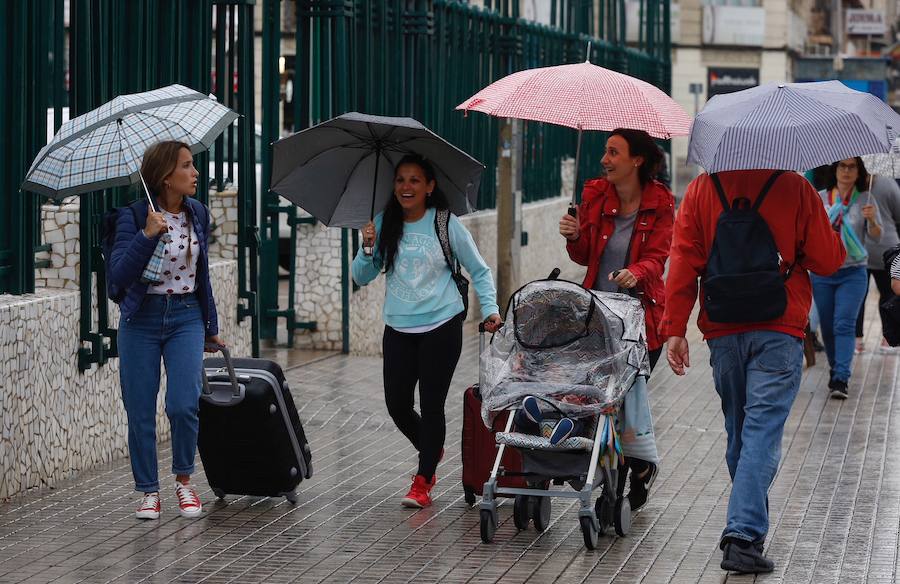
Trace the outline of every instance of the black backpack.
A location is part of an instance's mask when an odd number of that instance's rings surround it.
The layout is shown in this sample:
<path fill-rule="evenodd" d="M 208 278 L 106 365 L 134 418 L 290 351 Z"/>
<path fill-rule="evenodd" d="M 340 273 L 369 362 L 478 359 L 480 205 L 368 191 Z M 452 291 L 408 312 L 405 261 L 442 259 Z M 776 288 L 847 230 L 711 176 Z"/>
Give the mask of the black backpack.
<path fill-rule="evenodd" d="M 139 228 L 137 212 L 132 204 L 128 206 L 120 208 L 114 208 L 106 212 L 103 216 L 101 228 L 101 253 L 103 258 L 106 280 L 107 297 L 118 305 L 124 298 L 127 290 L 118 286 L 113 284 L 109 276 L 109 268 L 111 256 L 115 240 L 116 227 L 120 211 L 126 209 L 130 209 L 133 216 L 135 225 Z"/>
<path fill-rule="evenodd" d="M 719 217 L 702 284 L 704 306 L 710 321 L 722 323 L 746 323 L 767 321 L 782 316 L 787 306 L 785 282 L 790 276 L 792 265 L 782 272 L 781 258 L 768 224 L 758 212 L 769 191 L 783 171 L 777 171 L 767 180 L 754 204 L 746 197 L 736 198 L 730 207 L 717 174 L 710 175 L 724 209 Z"/>
<path fill-rule="evenodd" d="M 462 315 L 462 320 L 466 319 L 468 312 L 468 301 L 469 281 L 462 273 L 460 264 L 451 248 L 449 240 L 449 222 L 450 214 L 449 210 L 443 209 L 437 209 L 435 217 L 435 227 L 445 260 L 450 268 L 452 277 L 463 300 L 464 308 Z"/>

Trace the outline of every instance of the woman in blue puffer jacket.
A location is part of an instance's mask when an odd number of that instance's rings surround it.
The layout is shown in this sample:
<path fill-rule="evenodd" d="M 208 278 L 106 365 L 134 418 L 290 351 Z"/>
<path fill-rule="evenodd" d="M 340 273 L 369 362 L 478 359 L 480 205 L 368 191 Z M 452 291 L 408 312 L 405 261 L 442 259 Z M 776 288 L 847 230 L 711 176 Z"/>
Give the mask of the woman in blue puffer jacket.
<path fill-rule="evenodd" d="M 155 212 L 145 199 L 118 213 L 113 249 L 109 259 L 108 276 L 113 285 L 125 291 L 120 307 L 118 346 L 122 395 L 128 421 L 128 443 L 136 491 L 144 494 L 135 516 L 140 519 L 158 519 L 160 505 L 156 442 L 156 404 L 160 381 L 160 359 L 164 361 L 167 375 L 166 412 L 171 425 L 175 494 L 181 516 L 196 517 L 202 513 L 202 504 L 190 482 L 197 444 L 199 399 L 202 385 L 202 361 L 205 341 L 220 345 L 216 309 L 210 282 L 208 257 L 209 209 L 191 197 L 196 193 L 198 176 L 188 144 L 176 141 L 164 141 L 153 145 L 144 153 L 141 174 L 155 200 Z M 162 265 L 158 278 L 148 279 L 144 271 L 158 245 L 164 245 Z"/>

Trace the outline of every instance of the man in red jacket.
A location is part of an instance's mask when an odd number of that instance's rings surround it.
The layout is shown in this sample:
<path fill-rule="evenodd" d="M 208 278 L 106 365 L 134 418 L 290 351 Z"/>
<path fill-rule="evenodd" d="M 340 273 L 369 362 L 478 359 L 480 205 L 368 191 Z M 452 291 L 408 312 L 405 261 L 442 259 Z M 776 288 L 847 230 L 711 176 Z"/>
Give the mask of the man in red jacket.
<path fill-rule="evenodd" d="M 727 523 L 719 546 L 723 549 L 722 568 L 745 573 L 770 572 L 775 565 L 761 554 L 769 526 L 767 493 L 778 467 L 784 425 L 798 390 L 802 368 L 802 342 L 811 302 L 811 285 L 806 269 L 821 275 L 830 275 L 842 265 L 846 254 L 838 235 L 832 229 L 818 194 L 802 176 L 789 172 L 778 177 L 758 211 L 767 225 L 781 258 L 787 302 L 782 315 L 764 322 L 714 322 L 708 315 L 702 286 L 698 325 L 710 349 L 714 380 L 722 405 L 728 439 L 726 458 L 733 485 L 728 508 Z M 666 306 L 659 333 L 667 339 L 667 360 L 676 375 L 683 375 L 690 362 L 686 329 L 698 292 L 698 280 L 704 276 L 723 206 L 710 175 L 703 174 L 690 183 L 677 215 L 666 287 Z M 755 201 L 774 170 L 721 171 L 718 176 L 729 204 L 740 196 Z"/>

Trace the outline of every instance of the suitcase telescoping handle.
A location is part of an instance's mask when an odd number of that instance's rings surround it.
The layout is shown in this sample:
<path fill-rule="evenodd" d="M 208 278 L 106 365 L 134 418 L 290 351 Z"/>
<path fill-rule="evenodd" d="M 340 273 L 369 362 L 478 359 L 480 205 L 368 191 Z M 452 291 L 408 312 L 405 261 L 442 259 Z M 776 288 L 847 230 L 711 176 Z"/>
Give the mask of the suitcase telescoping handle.
<path fill-rule="evenodd" d="M 233 365 L 229 349 L 224 345 L 220 345 L 213 343 L 206 343 L 204 348 L 222 352 L 224 359 L 225 365 L 232 388 L 234 397 L 240 397 L 241 393 Z M 210 395 L 212 392 L 209 386 L 205 368 L 202 376 L 203 394 Z"/>

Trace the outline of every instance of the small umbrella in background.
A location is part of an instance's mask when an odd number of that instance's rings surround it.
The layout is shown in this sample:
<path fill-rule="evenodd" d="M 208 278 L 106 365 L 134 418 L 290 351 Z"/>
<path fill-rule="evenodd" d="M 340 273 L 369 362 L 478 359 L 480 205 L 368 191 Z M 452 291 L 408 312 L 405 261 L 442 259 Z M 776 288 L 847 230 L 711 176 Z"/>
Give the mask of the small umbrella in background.
<path fill-rule="evenodd" d="M 448 200 L 450 210 L 459 217 L 475 209 L 480 180 L 484 165 L 432 132 L 416 120 L 409 118 L 377 116 L 350 112 L 274 142 L 271 190 L 307 211 L 326 226 L 361 228 L 383 209 L 393 194 L 393 169 L 402 157 L 411 153 L 419 154 L 428 160 L 435 169 L 437 184 Z"/>
<path fill-rule="evenodd" d="M 186 87 L 176 84 L 154 90 L 135 94 L 122 95 L 93 110 L 64 123 L 49 144 L 41 149 L 26 175 L 21 189 L 57 198 L 141 182 L 151 209 L 157 210 L 140 172 L 141 160 L 147 147 L 159 141 L 174 140 L 186 142 L 194 153 L 208 149 L 219 136 L 239 115 L 211 98 Z M 163 234 L 155 251 L 142 276 L 145 283 L 159 283 L 163 250 L 169 234 Z"/>
<path fill-rule="evenodd" d="M 687 163 L 697 163 L 708 172 L 748 169 L 775 169 L 801 171 L 860 155 L 889 151 L 900 127 L 900 116 L 874 95 L 853 90 L 838 81 L 803 83 L 771 83 L 733 93 L 714 96 L 695 119 L 691 133 Z"/>
<path fill-rule="evenodd" d="M 871 174 L 893 178 L 900 178 L 900 138 L 896 138 L 889 153 L 882 153 L 865 155 L 861 156 L 867 171 Z"/>
<path fill-rule="evenodd" d="M 582 63 L 530 69 L 511 74 L 489 85 L 457 106 L 456 110 L 478 111 L 489 115 L 549 123 L 571 127 L 578 130 L 572 201 L 574 206 L 576 195 L 582 131 L 610 131 L 620 127 L 642 130 L 654 137 L 667 139 L 676 136 L 689 135 L 692 118 L 669 96 L 655 86 L 636 78 L 594 65 L 587 61 Z"/>

